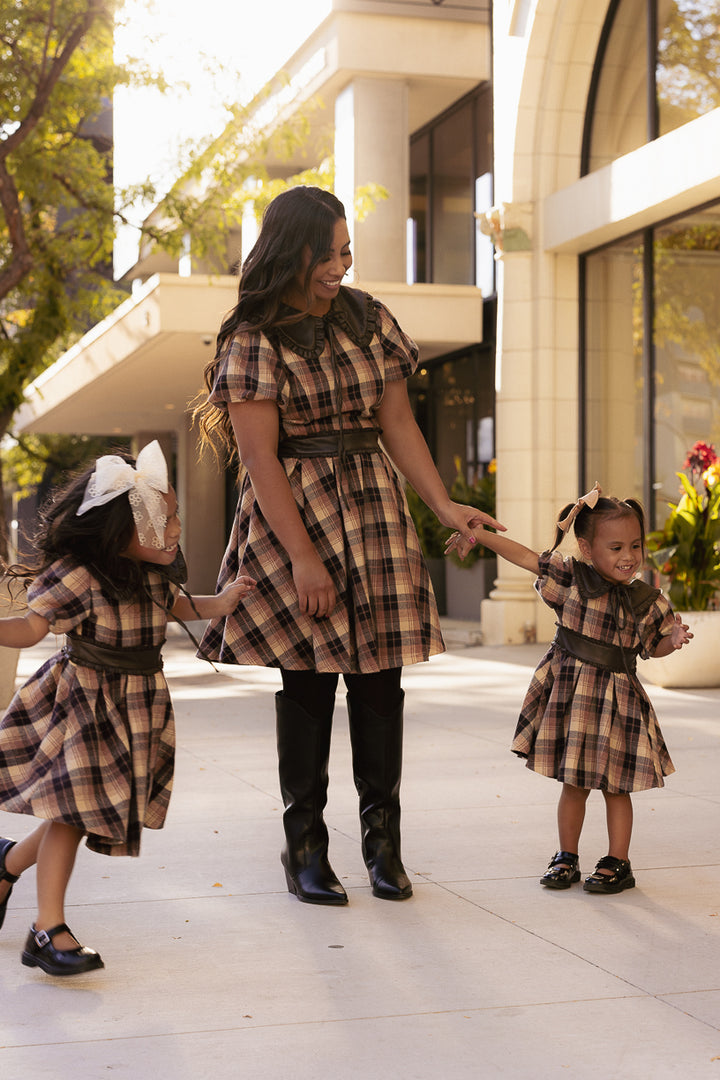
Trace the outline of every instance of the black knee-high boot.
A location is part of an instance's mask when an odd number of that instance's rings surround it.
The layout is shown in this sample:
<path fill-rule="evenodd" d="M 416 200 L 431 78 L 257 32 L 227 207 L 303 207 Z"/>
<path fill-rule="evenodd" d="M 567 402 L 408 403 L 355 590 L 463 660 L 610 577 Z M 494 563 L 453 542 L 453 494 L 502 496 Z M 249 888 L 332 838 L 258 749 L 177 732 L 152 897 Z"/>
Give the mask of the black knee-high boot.
<path fill-rule="evenodd" d="M 322 817 L 327 798 L 328 770 L 332 717 L 321 719 L 311 715 L 298 703 L 278 692 L 276 696 L 276 725 L 280 784 L 285 811 L 283 817 L 286 845 L 281 855 L 289 891 L 306 903 L 337 905 L 347 904 L 347 894 L 328 863 L 328 831 Z"/>
<path fill-rule="evenodd" d="M 401 861 L 400 838 L 400 808 L 399 795 L 402 765 L 403 715 L 403 699 L 390 716 L 383 716 L 349 693 L 347 697 L 355 784 L 359 795 L 363 854 L 374 896 L 385 899 L 402 900 L 412 896 L 412 887 Z"/>

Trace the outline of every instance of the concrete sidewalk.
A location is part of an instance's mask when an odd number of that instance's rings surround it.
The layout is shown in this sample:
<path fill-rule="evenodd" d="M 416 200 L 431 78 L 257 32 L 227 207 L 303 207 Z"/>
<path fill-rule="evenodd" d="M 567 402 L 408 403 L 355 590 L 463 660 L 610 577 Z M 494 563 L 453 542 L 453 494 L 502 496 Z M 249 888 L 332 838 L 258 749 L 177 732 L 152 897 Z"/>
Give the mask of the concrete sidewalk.
<path fill-rule="evenodd" d="M 5 1080 L 175 1080 L 415 1078 L 419 1080 L 483 1080 L 496 1077 L 645 1080 L 720 1078 L 720 691 L 650 690 L 677 770 L 664 790 L 638 794 L 632 859 L 639 887 L 615 897 L 543 890 L 537 882 L 556 846 L 555 813 L 559 785 L 529 772 L 508 750 L 518 708 L 542 646 L 458 648 L 406 671 L 406 748 L 403 793 L 403 855 L 416 892 L 410 901 L 395 904 L 373 899 L 361 859 L 344 698 L 338 695 L 328 812 L 333 866 L 350 894 L 350 905 L 336 909 L 301 904 L 287 892 L 280 863 L 281 815 L 274 744 L 273 693 L 280 685 L 277 672 L 253 668 L 214 672 L 175 637 L 164 650 L 178 726 L 177 776 L 167 827 L 145 835 L 141 859 L 107 859 L 81 849 L 71 887 L 68 920 L 83 941 L 102 952 L 106 970 L 62 981 L 21 966 L 19 956 L 34 909 L 34 874 L 30 872 L 16 885 L 0 940 L 0 1076 Z M 584 875 L 606 850 L 602 797 L 591 796 L 581 854 Z M 21 837 L 33 827 L 33 820 L 0 813 L 0 834 Z M 22 655 L 20 675 L 27 676 L 49 650 L 45 642 Z"/>

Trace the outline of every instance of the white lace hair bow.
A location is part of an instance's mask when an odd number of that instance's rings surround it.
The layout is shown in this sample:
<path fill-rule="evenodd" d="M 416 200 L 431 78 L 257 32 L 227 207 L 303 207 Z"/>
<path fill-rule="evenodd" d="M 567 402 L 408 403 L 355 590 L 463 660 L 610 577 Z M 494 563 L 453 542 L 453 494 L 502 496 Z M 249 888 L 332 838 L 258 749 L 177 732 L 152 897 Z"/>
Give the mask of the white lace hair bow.
<path fill-rule="evenodd" d="M 560 530 L 566 533 L 582 508 L 586 506 L 591 509 L 594 509 L 601 494 L 602 490 L 596 480 L 592 489 L 587 493 L 579 498 L 564 518 L 557 523 Z"/>
<path fill-rule="evenodd" d="M 82 503 L 77 512 L 77 516 L 81 516 L 89 510 L 107 503 L 122 494 L 127 493 L 140 545 L 162 550 L 165 545 L 165 530 L 167 523 L 166 504 L 163 497 L 168 491 L 168 476 L 167 465 L 158 441 L 154 440 L 143 448 L 138 455 L 135 468 L 117 455 L 107 455 L 97 459 L 94 471 L 87 484 Z"/>

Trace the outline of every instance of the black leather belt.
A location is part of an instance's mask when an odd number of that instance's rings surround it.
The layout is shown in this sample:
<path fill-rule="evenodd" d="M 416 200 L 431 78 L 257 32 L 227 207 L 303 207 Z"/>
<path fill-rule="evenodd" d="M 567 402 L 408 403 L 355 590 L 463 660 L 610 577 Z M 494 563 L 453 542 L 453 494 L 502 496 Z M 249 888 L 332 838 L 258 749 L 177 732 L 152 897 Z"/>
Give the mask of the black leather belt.
<path fill-rule="evenodd" d="M 637 650 L 633 649 L 624 649 L 618 646 L 598 642 L 558 624 L 553 642 L 574 658 L 617 673 L 628 674 L 635 673 Z"/>
<path fill-rule="evenodd" d="M 279 458 L 298 457 L 317 457 L 336 456 L 364 452 L 380 452 L 379 441 L 380 429 L 343 430 L 342 434 L 334 433 L 283 437 L 279 443 L 278 454 Z"/>
<path fill-rule="evenodd" d="M 129 674 L 154 674 L 162 670 L 161 645 L 140 649 L 117 648 L 95 644 L 72 634 L 67 634 L 63 653 L 72 663 L 102 671 L 111 670 Z"/>

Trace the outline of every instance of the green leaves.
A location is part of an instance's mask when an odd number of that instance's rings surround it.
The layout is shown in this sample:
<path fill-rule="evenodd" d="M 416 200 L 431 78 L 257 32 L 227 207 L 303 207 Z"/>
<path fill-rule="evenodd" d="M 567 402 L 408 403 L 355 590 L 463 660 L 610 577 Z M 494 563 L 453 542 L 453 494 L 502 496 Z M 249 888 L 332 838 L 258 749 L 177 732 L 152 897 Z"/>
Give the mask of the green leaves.
<path fill-rule="evenodd" d="M 678 473 L 684 493 L 677 504 L 669 504 L 670 512 L 662 529 L 651 533 L 647 536 L 648 560 L 651 565 L 670 580 L 669 596 L 674 606 L 683 611 L 706 611 L 720 586 L 720 483 L 705 483 L 699 492 L 684 473 Z"/>

